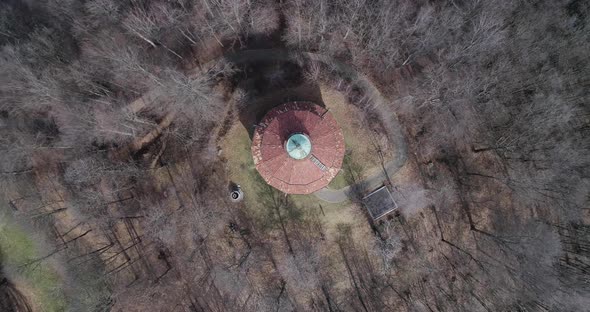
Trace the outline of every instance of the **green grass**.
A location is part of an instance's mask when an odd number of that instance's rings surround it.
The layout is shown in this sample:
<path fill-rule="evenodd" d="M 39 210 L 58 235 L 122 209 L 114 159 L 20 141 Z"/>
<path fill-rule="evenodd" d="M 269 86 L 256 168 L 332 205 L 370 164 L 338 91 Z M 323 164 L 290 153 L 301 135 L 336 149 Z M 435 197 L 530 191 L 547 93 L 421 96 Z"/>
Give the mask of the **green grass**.
<path fill-rule="evenodd" d="M 328 187 L 329 187 L 333 189 L 339 189 L 345 187 L 349 185 L 351 180 L 350 173 L 347 169 L 350 165 L 352 162 L 351 156 L 348 152 L 344 157 L 342 165 L 342 169 L 340 171 L 333 180 L 329 183 Z"/>
<path fill-rule="evenodd" d="M 347 180 L 346 179 L 346 174 L 342 169 L 336 176 L 329 184 L 328 187 L 334 189 L 340 189 L 347 186 L 348 184 Z"/>
<path fill-rule="evenodd" d="M 336 177 L 332 180 L 328 186 L 333 189 L 339 189 L 347 186 L 354 183 L 354 181 L 358 181 L 366 169 L 362 166 L 359 163 L 355 158 L 354 152 L 345 154 L 343 161 L 342 168 Z"/>
<path fill-rule="evenodd" d="M 256 195 L 260 190 L 260 186 L 264 185 L 264 181 L 257 171 L 252 159 L 250 146 L 251 142 L 246 129 L 239 126 L 234 126 L 226 136 L 223 147 L 225 156 L 228 161 L 230 179 L 235 183 L 240 184 L 245 196 L 244 199 L 248 206 L 255 206 L 259 204 Z"/>
<path fill-rule="evenodd" d="M 348 205 L 349 204 L 348 200 L 342 203 L 337 203 L 335 204 L 322 201 L 317 198 L 313 195 L 297 195 L 293 194 L 288 196 L 298 207 L 310 209 L 317 209 L 318 212 L 324 211 L 326 213 L 339 209 Z"/>
<path fill-rule="evenodd" d="M 6 211 L 6 207 L 0 207 L 0 249 L 2 252 L 4 269 L 11 272 L 16 275 L 16 280 L 32 294 L 32 298 L 28 298 L 33 306 L 38 306 L 43 312 L 66 311 L 66 298 L 63 290 L 61 278 L 53 268 L 45 262 L 41 262 L 36 266 L 28 268 L 19 268 L 23 264 L 43 256 L 39 251 L 35 242 L 27 232 L 14 221 Z"/>

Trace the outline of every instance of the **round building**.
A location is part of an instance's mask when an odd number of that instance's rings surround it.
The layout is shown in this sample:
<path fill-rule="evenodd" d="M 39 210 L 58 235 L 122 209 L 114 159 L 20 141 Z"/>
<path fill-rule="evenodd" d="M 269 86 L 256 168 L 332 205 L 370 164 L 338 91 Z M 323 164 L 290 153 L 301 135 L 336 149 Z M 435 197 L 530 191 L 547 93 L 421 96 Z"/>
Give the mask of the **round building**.
<path fill-rule="evenodd" d="M 267 183 L 285 193 L 292 194 L 310 194 L 328 185 L 331 180 L 337 175 L 341 167 L 345 149 L 343 135 L 335 119 L 325 108 L 310 102 L 289 102 L 274 108 L 267 113 L 256 127 L 253 138 L 252 151 L 254 162 L 258 171 Z"/>

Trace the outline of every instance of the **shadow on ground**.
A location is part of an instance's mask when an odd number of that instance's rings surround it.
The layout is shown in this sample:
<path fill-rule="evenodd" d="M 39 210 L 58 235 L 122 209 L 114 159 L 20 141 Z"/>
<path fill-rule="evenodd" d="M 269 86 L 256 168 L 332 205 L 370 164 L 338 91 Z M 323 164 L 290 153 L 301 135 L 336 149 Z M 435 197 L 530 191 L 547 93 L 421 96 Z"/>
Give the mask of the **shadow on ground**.
<path fill-rule="evenodd" d="M 243 65 L 234 78 L 236 105 L 239 119 L 242 124 L 248 131 L 250 138 L 252 138 L 255 126 L 264 116 L 268 111 L 277 106 L 287 102 L 296 101 L 309 101 L 324 107 L 326 107 L 322 99 L 320 88 L 317 83 L 312 83 L 306 80 L 299 65 L 289 61 L 272 61 L 268 62 L 255 62 Z"/>
<path fill-rule="evenodd" d="M 2 252 L 0 249 L 0 311 L 5 312 L 31 312 L 33 311 L 26 297 L 20 291 L 5 275 L 3 270 L 2 261 L 3 259 Z"/>

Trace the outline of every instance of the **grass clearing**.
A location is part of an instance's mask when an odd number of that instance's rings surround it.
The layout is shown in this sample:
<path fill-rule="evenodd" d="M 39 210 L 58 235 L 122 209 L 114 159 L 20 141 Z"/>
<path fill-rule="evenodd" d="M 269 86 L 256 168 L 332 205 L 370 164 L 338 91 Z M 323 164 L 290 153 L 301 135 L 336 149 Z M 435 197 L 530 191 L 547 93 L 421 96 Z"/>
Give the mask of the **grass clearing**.
<path fill-rule="evenodd" d="M 345 172 L 341 170 L 328 185 L 329 188 L 336 189 L 340 189 L 347 186 L 349 184 L 347 181 Z"/>
<path fill-rule="evenodd" d="M 343 94 L 326 86 L 321 86 L 320 90 L 323 101 L 334 115 L 342 129 L 347 150 L 343 163 L 343 169 L 329 184 L 329 188 L 338 189 L 349 185 L 354 175 L 356 179 L 362 179 L 380 169 L 381 163 L 374 143 L 380 139 L 369 128 L 364 126 L 360 117 L 362 113 L 359 109 L 350 104 Z M 259 174 L 254 165 L 251 153 L 251 140 L 247 129 L 236 119 L 231 127 L 219 142 L 219 146 L 222 150 L 222 156 L 226 161 L 226 166 L 229 180 L 240 185 L 244 193 L 245 207 L 255 215 L 265 214 L 266 210 L 260 196 L 267 184 Z M 351 202 L 332 204 L 320 200 L 313 195 L 289 195 L 290 200 L 298 207 L 308 212 L 320 214 L 329 236 L 335 235 L 337 225 L 344 223 L 350 224 L 355 228 L 363 228 L 363 233 L 369 228 L 361 208 Z"/>
<path fill-rule="evenodd" d="M 244 194 L 244 199 L 248 207 L 259 205 L 255 195 L 259 191 L 260 185 L 264 182 L 258 173 L 253 162 L 250 149 L 251 141 L 247 131 L 239 122 L 235 122 L 224 138 L 220 143 L 223 153 L 224 158 L 227 159 L 226 165 L 229 177 L 231 181 L 240 185 Z"/>
<path fill-rule="evenodd" d="M 226 165 L 228 170 L 229 180 L 240 185 L 244 193 L 244 200 L 248 209 L 255 211 L 264 211 L 258 196 L 262 188 L 266 186 L 266 183 L 255 168 L 251 154 L 251 141 L 245 128 L 239 123 L 235 123 L 221 142 L 220 146 L 223 151 L 223 155 L 227 160 Z M 336 204 L 326 203 L 318 199 L 313 195 L 289 195 L 291 199 L 298 207 L 312 209 L 316 209 L 321 213 L 320 204 L 326 213 L 347 206 L 348 202 Z"/>
<path fill-rule="evenodd" d="M 340 189 L 349 185 L 350 183 L 350 175 L 346 170 L 342 169 L 341 169 L 334 179 L 329 183 L 328 187 L 334 189 Z M 346 168 L 348 163 L 351 161 L 350 158 L 350 154 L 346 153 L 343 160 L 342 167 Z"/>
<path fill-rule="evenodd" d="M 343 161 L 342 168 L 335 178 L 331 181 L 328 187 L 334 189 L 339 189 L 355 183 L 354 181 L 358 181 L 367 174 L 366 170 L 357 162 L 353 151 L 345 154 Z"/>
<path fill-rule="evenodd" d="M 62 279 L 56 270 L 46 261 L 42 261 L 36 267 L 22 268 L 18 267 L 32 260 L 44 256 L 39 253 L 39 249 L 34 240 L 10 215 L 5 207 L 0 207 L 0 247 L 4 269 L 8 274 L 11 279 L 27 297 L 35 311 L 51 312 L 66 311 L 66 299 L 62 284 Z"/>
<path fill-rule="evenodd" d="M 348 158 L 343 160 L 360 167 L 360 171 L 361 178 L 365 178 L 375 172 L 381 170 L 381 161 L 378 151 L 378 146 L 381 148 L 385 161 L 390 160 L 393 154 L 389 145 L 385 137 L 372 131 L 365 123 L 364 114 L 361 110 L 350 103 L 344 94 L 323 84 L 320 88 L 322 98 L 328 109 L 333 114 L 342 130 L 345 142 Z M 330 185 L 331 188 L 340 188 L 347 185 L 346 180 L 346 175 L 341 172 L 333 181 Z M 343 163 L 343 168 L 346 168 L 346 163 Z"/>
<path fill-rule="evenodd" d="M 254 215 L 260 216 L 268 212 L 268 208 L 264 206 L 263 200 L 259 197 L 266 186 L 265 182 L 256 170 L 251 154 L 250 149 L 251 141 L 246 130 L 241 123 L 236 122 L 220 142 L 220 146 L 223 150 L 222 154 L 226 161 L 228 177 L 231 181 L 240 185 L 244 193 L 244 200 L 246 208 Z M 289 195 L 289 199 L 299 208 L 303 211 L 318 214 L 324 225 L 328 239 L 332 240 L 337 237 L 337 228 L 338 224 L 350 224 L 353 228 L 358 229 L 359 233 L 370 233 L 370 228 L 363 215 L 360 207 L 348 201 L 341 203 L 334 204 L 325 202 L 320 200 L 313 195 Z M 339 176 L 346 180 L 346 173 L 342 172 Z"/>

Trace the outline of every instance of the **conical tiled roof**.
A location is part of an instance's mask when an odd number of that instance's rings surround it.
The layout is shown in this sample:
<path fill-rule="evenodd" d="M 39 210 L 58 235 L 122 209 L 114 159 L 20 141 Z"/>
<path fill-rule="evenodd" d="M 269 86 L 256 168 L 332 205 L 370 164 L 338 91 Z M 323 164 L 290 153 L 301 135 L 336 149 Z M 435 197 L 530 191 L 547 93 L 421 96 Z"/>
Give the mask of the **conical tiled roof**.
<path fill-rule="evenodd" d="M 268 112 L 256 128 L 253 139 L 252 150 L 255 165 L 260 174 L 268 184 L 286 193 L 295 194 L 308 194 L 316 191 L 326 186 L 337 174 L 341 167 L 345 149 L 343 135 L 334 117 L 324 108 L 310 102 L 291 102 L 281 105 Z M 301 141 L 303 136 L 310 141 L 311 149 L 309 153 L 305 152 L 306 158 L 298 159 L 300 154 L 289 154 L 286 148 L 286 143 L 294 134 L 297 141 Z M 307 151 L 307 145 L 303 148 Z"/>

